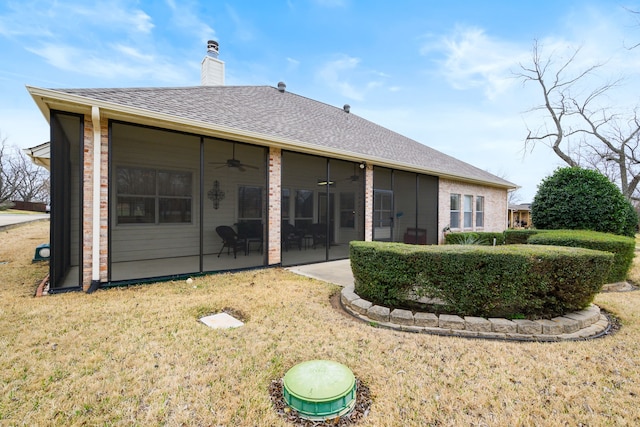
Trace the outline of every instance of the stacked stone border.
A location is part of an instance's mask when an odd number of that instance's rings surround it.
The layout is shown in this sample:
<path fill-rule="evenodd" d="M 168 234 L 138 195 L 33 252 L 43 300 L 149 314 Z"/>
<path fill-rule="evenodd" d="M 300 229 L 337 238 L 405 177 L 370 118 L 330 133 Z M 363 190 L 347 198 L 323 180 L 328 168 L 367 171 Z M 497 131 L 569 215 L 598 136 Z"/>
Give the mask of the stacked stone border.
<path fill-rule="evenodd" d="M 523 341 L 542 341 L 549 342 L 590 339 L 606 335 L 611 327 L 609 320 L 600 310 L 598 306 L 592 304 L 586 309 L 550 319 L 536 320 L 474 317 L 418 312 L 375 305 L 357 295 L 354 290 L 354 285 L 342 288 L 340 299 L 342 307 L 354 317 L 381 327 L 409 332 L 472 338 L 478 338 Z"/>

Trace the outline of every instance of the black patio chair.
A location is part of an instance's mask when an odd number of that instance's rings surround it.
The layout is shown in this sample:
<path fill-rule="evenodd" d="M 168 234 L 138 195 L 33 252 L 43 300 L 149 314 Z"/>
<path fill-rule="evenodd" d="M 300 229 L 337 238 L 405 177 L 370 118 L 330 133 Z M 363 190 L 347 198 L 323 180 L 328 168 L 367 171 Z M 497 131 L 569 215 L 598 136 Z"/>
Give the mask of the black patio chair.
<path fill-rule="evenodd" d="M 288 251 L 291 246 L 293 245 L 297 246 L 300 251 L 302 249 L 302 245 L 304 233 L 297 229 L 291 224 L 287 222 L 282 223 L 282 232 L 281 230 L 282 237 L 282 241 L 285 251 Z"/>
<path fill-rule="evenodd" d="M 245 255 L 249 253 L 252 249 L 252 244 L 261 254 L 263 250 L 263 226 L 261 220 L 248 220 L 242 221 L 236 224 L 238 232 L 238 238 L 245 240 L 246 247 L 245 250 Z"/>
<path fill-rule="evenodd" d="M 237 233 L 231 227 L 227 226 L 217 226 L 216 229 L 216 233 L 221 237 L 223 241 L 223 245 L 218 254 L 218 258 L 226 246 L 229 255 L 231 249 L 233 249 L 234 258 L 236 258 L 238 248 L 244 252 L 246 245 L 245 240 L 238 237 Z"/>
<path fill-rule="evenodd" d="M 327 235 L 326 231 L 327 225 L 320 223 L 315 223 L 310 226 L 311 233 L 313 242 L 312 246 L 313 250 L 318 245 L 326 246 L 327 242 Z"/>

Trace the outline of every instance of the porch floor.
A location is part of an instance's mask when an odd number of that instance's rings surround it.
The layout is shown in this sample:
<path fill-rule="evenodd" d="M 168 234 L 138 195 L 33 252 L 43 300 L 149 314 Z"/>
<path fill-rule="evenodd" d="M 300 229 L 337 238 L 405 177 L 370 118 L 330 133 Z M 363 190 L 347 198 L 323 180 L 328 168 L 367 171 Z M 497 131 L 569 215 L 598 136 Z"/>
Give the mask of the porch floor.
<path fill-rule="evenodd" d="M 153 259 L 122 262 L 113 262 L 111 268 L 111 281 L 119 281 L 153 278 L 194 273 L 199 272 L 199 256 L 194 256 L 184 257 Z M 238 270 L 266 265 L 265 254 L 255 251 L 248 254 L 238 253 L 236 258 L 224 251 L 218 259 L 217 254 L 208 254 L 203 257 L 203 271 L 210 272 L 232 270 Z M 322 246 L 314 249 L 310 248 L 300 250 L 294 249 L 282 251 L 282 266 L 292 266 L 304 264 L 326 262 L 326 248 Z M 330 260 L 335 260 L 348 258 L 349 252 L 348 244 L 330 246 Z M 61 287 L 76 287 L 78 280 L 78 266 L 70 268 Z"/>

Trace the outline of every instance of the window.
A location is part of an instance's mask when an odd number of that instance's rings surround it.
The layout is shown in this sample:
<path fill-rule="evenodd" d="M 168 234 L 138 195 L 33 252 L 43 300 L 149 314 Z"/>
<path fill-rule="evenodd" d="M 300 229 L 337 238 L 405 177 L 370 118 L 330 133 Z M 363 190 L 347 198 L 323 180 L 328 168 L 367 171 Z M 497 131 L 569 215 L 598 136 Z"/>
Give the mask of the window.
<path fill-rule="evenodd" d="M 484 196 L 477 196 L 476 199 L 476 227 L 484 227 Z"/>
<path fill-rule="evenodd" d="M 305 229 L 313 223 L 314 205 L 314 195 L 312 190 L 296 190 L 295 207 L 295 226 L 301 229 Z"/>
<path fill-rule="evenodd" d="M 390 226 L 393 219 L 393 192 L 386 190 L 374 190 L 374 219 L 373 217 L 374 227 L 386 227 Z"/>
<path fill-rule="evenodd" d="M 290 190 L 288 189 L 282 189 L 281 198 L 281 213 L 282 219 L 288 221 L 290 217 Z"/>
<path fill-rule="evenodd" d="M 464 198 L 464 228 L 472 228 L 473 224 L 473 196 L 465 195 Z"/>
<path fill-rule="evenodd" d="M 192 203 L 192 176 L 191 172 L 169 171 L 131 167 L 117 167 L 117 182 L 116 189 L 117 195 L 116 212 L 118 224 L 143 223 L 155 224 L 160 223 L 191 223 Z"/>
<path fill-rule="evenodd" d="M 240 186 L 238 196 L 238 220 L 257 219 L 262 219 L 263 214 L 262 211 L 262 187 L 246 186 Z"/>
<path fill-rule="evenodd" d="M 450 194 L 450 228 L 455 229 L 460 227 L 460 204 L 461 194 Z"/>
<path fill-rule="evenodd" d="M 345 228 L 355 228 L 355 193 L 340 193 L 340 227 Z"/>

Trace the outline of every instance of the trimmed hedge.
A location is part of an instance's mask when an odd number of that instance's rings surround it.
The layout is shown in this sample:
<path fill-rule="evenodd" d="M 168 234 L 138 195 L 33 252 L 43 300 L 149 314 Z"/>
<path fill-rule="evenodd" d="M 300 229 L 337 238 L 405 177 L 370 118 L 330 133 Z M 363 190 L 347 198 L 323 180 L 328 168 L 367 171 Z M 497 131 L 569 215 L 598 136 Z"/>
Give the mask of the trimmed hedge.
<path fill-rule="evenodd" d="M 493 246 L 495 238 L 495 245 L 502 245 L 505 241 L 504 233 L 500 232 L 454 232 L 445 234 L 445 244 L 474 244 L 488 246 Z"/>
<path fill-rule="evenodd" d="M 606 279 L 606 283 L 612 283 L 624 281 L 631 266 L 635 253 L 635 239 L 628 237 L 592 231 L 580 230 L 546 230 L 545 232 L 532 235 L 528 238 L 527 243 L 533 245 L 546 245 L 584 248 L 603 251 L 613 253 L 614 256 L 613 265 L 609 274 Z"/>
<path fill-rule="evenodd" d="M 539 233 L 544 232 L 544 230 L 530 229 L 523 229 L 513 230 L 509 229 L 504 231 L 505 240 L 505 244 L 525 244 L 529 238 L 534 235 Z"/>
<path fill-rule="evenodd" d="M 531 245 L 506 245 L 491 247 L 472 245 L 418 246 L 399 243 L 367 242 L 351 242 L 350 247 L 351 264 L 354 276 L 356 293 L 375 304 L 396 307 L 403 307 L 411 294 L 441 299 L 445 303 L 444 310 L 461 315 L 496 317 L 507 317 L 518 314 L 533 318 L 557 316 L 572 311 L 583 309 L 590 304 L 605 282 L 613 260 L 613 254 L 580 248 L 535 246 Z"/>

